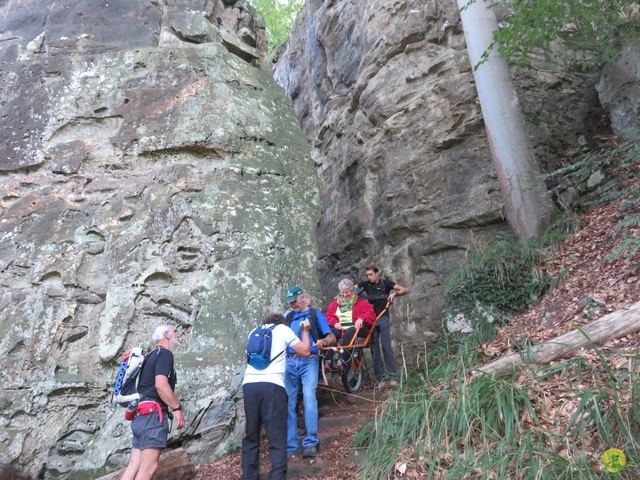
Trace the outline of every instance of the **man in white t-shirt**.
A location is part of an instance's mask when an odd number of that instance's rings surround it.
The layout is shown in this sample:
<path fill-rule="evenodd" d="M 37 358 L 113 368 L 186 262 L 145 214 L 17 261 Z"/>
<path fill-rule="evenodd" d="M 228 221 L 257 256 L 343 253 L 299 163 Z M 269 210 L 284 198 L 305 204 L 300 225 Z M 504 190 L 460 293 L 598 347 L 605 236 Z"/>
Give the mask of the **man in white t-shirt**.
<path fill-rule="evenodd" d="M 264 425 L 269 445 L 269 454 L 272 468 L 269 475 L 269 480 L 285 480 L 287 470 L 287 420 L 288 400 L 284 381 L 286 366 L 286 353 L 281 354 L 289 347 L 299 356 L 306 357 L 310 355 L 309 335 L 304 335 L 302 340 L 287 326 L 285 318 L 279 314 L 271 313 L 264 319 L 262 328 L 268 328 L 276 324 L 272 334 L 271 357 L 272 361 L 266 369 L 259 370 L 248 364 L 243 379 L 244 408 L 246 421 L 245 434 L 242 444 L 242 480 L 258 480 L 260 469 L 259 464 L 260 434 L 261 426 Z M 301 329 L 308 332 L 310 325 L 307 320 Z"/>

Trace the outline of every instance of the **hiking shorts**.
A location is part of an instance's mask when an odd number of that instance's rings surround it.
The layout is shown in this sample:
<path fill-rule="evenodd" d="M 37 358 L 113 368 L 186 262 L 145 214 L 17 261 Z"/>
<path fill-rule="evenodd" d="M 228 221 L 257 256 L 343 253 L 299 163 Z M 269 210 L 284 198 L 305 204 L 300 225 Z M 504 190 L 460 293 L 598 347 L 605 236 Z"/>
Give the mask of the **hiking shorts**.
<path fill-rule="evenodd" d="M 157 413 L 147 415 L 138 415 L 132 420 L 131 427 L 133 434 L 132 447 L 135 449 L 144 450 L 150 448 L 158 448 L 162 449 L 166 448 L 168 433 L 169 433 L 168 422 L 168 416 L 164 413 L 162 424 Z"/>

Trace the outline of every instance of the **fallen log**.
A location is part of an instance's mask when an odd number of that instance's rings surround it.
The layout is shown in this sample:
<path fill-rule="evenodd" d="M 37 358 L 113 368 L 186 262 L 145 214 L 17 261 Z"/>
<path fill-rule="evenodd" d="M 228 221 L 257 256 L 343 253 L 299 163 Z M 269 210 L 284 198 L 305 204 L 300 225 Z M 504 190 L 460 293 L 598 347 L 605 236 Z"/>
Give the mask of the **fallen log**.
<path fill-rule="evenodd" d="M 485 374 L 492 375 L 514 372 L 524 364 L 544 364 L 567 355 L 579 349 L 604 343 L 609 340 L 630 334 L 640 330 L 640 302 L 636 302 L 630 306 L 611 313 L 592 323 L 539 345 L 524 349 L 521 353 L 509 355 L 484 365 L 472 371 L 472 379 Z"/>
<path fill-rule="evenodd" d="M 184 449 L 179 448 L 167 452 L 163 452 L 160 458 L 158 468 L 152 478 L 154 480 L 193 480 L 196 476 L 195 466 L 189 456 Z M 126 469 L 122 469 L 105 476 L 100 477 L 94 480 L 119 480 Z"/>

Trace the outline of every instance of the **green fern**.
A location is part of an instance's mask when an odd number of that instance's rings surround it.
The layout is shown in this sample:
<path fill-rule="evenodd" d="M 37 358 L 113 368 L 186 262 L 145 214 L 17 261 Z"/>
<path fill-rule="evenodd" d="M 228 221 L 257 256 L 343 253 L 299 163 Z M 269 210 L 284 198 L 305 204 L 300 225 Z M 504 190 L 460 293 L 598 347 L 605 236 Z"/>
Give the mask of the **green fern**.
<path fill-rule="evenodd" d="M 640 238 L 636 237 L 629 237 L 624 239 L 620 246 L 618 246 L 616 250 L 612 255 L 609 260 L 610 263 L 612 263 L 619 259 L 622 256 L 626 254 L 626 259 L 629 260 L 640 250 Z"/>

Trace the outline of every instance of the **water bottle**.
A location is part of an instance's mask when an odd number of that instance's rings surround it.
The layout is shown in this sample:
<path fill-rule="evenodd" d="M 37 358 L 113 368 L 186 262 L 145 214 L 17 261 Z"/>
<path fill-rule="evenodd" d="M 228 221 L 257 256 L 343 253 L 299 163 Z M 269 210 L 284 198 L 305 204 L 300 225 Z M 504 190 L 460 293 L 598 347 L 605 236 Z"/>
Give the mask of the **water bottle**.
<path fill-rule="evenodd" d="M 135 400 L 131 402 L 130 402 L 128 406 L 125 411 L 125 419 L 128 421 L 132 421 L 135 417 L 137 413 L 138 402 L 139 401 Z"/>

